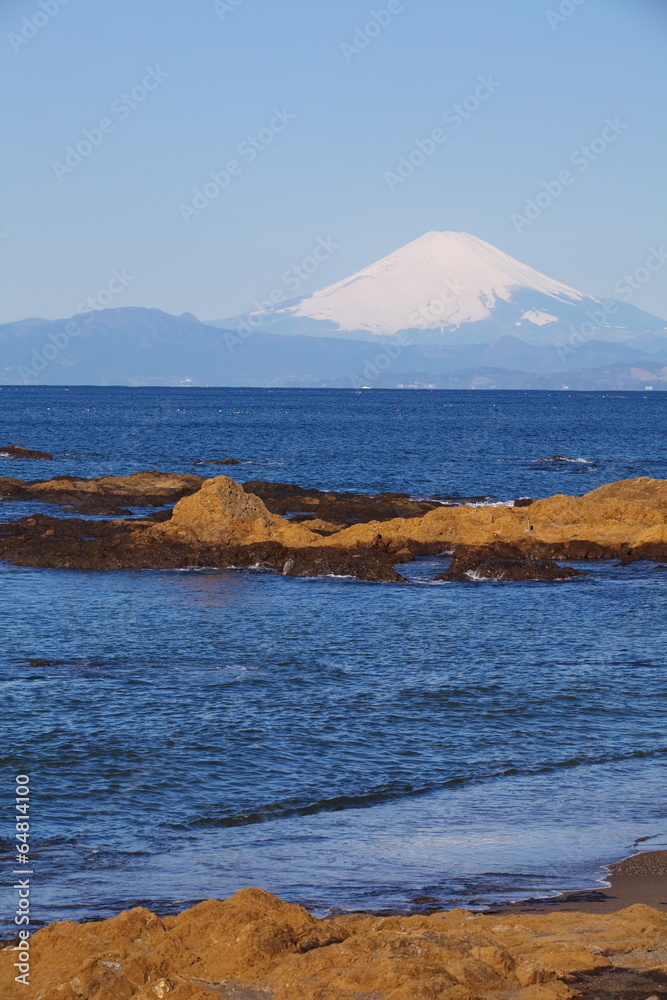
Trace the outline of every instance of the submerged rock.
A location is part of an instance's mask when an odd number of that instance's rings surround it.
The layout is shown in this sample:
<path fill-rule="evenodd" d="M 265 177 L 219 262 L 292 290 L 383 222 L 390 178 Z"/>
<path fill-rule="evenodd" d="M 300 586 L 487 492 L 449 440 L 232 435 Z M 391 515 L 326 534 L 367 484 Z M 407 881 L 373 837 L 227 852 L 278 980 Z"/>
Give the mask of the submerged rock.
<path fill-rule="evenodd" d="M 569 1000 L 598 973 L 606 985 L 623 978 L 662 993 L 667 915 L 640 903 L 608 915 L 561 911 L 547 914 L 476 914 L 460 909 L 426 915 L 381 917 L 359 913 L 318 920 L 300 905 L 287 903 L 260 889 L 244 889 L 225 901 L 207 900 L 175 916 L 160 918 L 141 906 L 99 923 L 58 922 L 38 931 L 30 937 L 30 988 L 15 981 L 17 953 L 11 945 L 0 952 L 0 994 L 4 1000 L 215 1000 L 222 997 L 252 1000 L 432 1000 L 485 1000 L 511 997 L 520 1000 Z M 644 999 L 648 992 L 632 994 Z"/>
<path fill-rule="evenodd" d="M 582 576 L 581 571 L 568 566 L 562 566 L 552 561 L 525 560 L 506 558 L 489 549 L 463 549 L 457 551 L 447 571 L 437 576 L 437 580 L 452 581 L 475 580 L 486 580 L 506 582 L 515 581 L 560 581 Z"/>
<path fill-rule="evenodd" d="M 45 452 L 28 449 L 18 446 L 12 445 L 0 446 L 0 458 L 28 459 L 37 460 L 53 460 L 53 455 L 49 453 Z"/>
<path fill-rule="evenodd" d="M 198 460 L 193 463 L 195 465 L 236 465 L 249 464 L 245 462 L 231 457 L 223 459 L 218 459 Z"/>
<path fill-rule="evenodd" d="M 120 518 L 121 517 L 133 517 L 133 512 L 129 509 L 112 505 L 99 498 L 93 498 L 89 500 L 84 500 L 78 503 L 74 503 L 63 507 L 64 512 L 69 513 L 79 514 L 83 516 L 96 516 Z"/>

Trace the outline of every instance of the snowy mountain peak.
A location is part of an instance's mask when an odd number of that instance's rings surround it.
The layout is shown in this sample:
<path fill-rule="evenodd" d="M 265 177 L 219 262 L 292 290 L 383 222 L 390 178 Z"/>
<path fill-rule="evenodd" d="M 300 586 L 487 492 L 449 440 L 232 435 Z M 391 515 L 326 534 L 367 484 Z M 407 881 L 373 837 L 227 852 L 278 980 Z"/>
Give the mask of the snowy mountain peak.
<path fill-rule="evenodd" d="M 616 343 L 647 335 L 665 338 L 665 323 L 622 301 L 609 305 L 549 277 L 468 232 L 430 231 L 350 276 L 280 308 L 256 312 L 251 326 L 267 332 L 297 336 L 340 338 L 361 341 L 410 333 L 407 343 L 436 345 L 441 348 L 488 344 L 506 335 L 534 346 L 560 345 L 563 352 L 592 339 Z M 247 321 L 247 316 L 219 322 L 222 327 Z"/>
<path fill-rule="evenodd" d="M 359 331 L 379 335 L 394 334 L 401 330 L 455 329 L 464 324 L 488 319 L 498 302 L 508 302 L 516 291 L 527 290 L 570 303 L 578 302 L 586 298 L 580 292 L 545 276 L 467 232 L 431 231 L 358 272 L 303 299 L 296 304 L 278 311 L 275 315 L 326 322 L 330 330 Z"/>

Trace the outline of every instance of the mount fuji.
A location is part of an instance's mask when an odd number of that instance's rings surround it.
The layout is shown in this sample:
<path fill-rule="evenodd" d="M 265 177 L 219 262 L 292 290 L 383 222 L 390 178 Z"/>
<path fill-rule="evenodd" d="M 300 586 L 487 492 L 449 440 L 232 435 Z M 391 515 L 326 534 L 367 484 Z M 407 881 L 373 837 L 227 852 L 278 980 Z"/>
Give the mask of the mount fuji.
<path fill-rule="evenodd" d="M 429 232 L 362 270 L 323 289 L 269 311 L 250 313 L 245 320 L 263 332 L 360 340 L 391 340 L 397 337 L 411 344 L 436 344 L 449 347 L 489 344 L 507 335 L 536 347 L 562 344 L 579 331 L 580 339 L 616 342 L 641 339 L 634 346 L 652 351 L 667 344 L 667 323 L 617 299 L 601 301 L 542 274 L 475 236 L 461 232 Z M 233 329 L 244 318 L 238 317 L 214 325 Z M 662 343 L 653 345 L 656 336 Z"/>
<path fill-rule="evenodd" d="M 261 386 L 273 387 L 489 389 L 667 390 L 667 326 L 665 321 L 621 301 L 598 299 L 545 276 L 480 239 L 465 233 L 430 232 L 347 278 L 300 299 L 280 302 L 280 308 L 206 324 L 188 312 L 176 317 L 156 309 L 129 306 L 95 310 L 65 319 L 28 319 L 0 325 L 0 385 Z"/>

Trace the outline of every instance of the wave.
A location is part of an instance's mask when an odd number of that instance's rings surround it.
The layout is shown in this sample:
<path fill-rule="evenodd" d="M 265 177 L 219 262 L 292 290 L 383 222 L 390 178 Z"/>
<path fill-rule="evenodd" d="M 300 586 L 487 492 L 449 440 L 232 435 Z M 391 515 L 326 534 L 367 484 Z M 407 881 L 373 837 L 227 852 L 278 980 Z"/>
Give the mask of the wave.
<path fill-rule="evenodd" d="M 339 795 L 310 802 L 289 799 L 229 815 L 205 815 L 190 821 L 165 824 L 172 830 L 191 830 L 201 828 L 226 828 L 253 825 L 274 820 L 305 816 L 328 812 L 362 809 L 410 798 L 419 797 L 450 789 L 482 784 L 510 777 L 530 777 L 583 767 L 590 767 L 624 763 L 632 760 L 649 759 L 667 755 L 667 746 L 648 751 L 633 751 L 622 754 L 606 754 L 596 758 L 574 757 L 559 761 L 539 763 L 532 767 L 511 767 L 487 773 L 455 776 L 444 781 L 414 785 L 409 783 L 391 782 L 362 793 L 349 795 Z"/>
<path fill-rule="evenodd" d="M 572 458 L 564 456 L 556 455 L 554 456 L 530 460 L 535 463 L 543 463 L 547 462 L 559 464 L 560 463 L 569 463 L 594 465 L 596 460 L 591 460 L 584 458 Z"/>

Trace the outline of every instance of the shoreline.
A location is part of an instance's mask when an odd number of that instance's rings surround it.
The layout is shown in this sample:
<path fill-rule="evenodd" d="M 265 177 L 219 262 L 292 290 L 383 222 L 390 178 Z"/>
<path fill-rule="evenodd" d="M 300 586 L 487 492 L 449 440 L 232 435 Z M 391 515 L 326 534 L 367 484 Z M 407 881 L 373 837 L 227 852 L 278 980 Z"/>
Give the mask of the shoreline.
<path fill-rule="evenodd" d="M 311 906 L 292 900 L 289 905 L 303 907 L 318 920 L 333 921 L 350 917 L 399 918 L 427 917 L 438 914 L 466 911 L 476 916 L 491 916 L 507 914 L 546 914 L 558 912 L 609 914 L 637 904 L 645 905 L 657 910 L 667 912 L 667 848 L 630 854 L 620 861 L 606 865 L 602 877 L 608 884 L 595 887 L 565 891 L 551 896 L 528 897 L 505 903 L 489 904 L 473 908 L 460 904 L 409 909 L 327 909 L 321 905 Z M 70 923 L 83 926 L 116 918 L 119 914 L 147 906 L 143 901 L 129 902 L 110 915 L 79 918 L 61 917 L 38 925 L 34 933 L 61 923 Z M 158 905 L 153 909 L 160 920 L 171 920 L 184 910 L 170 906 L 164 909 Z M 0 950 L 17 940 L 3 935 L 0 939 Z M 207 900 L 194 897 L 183 909 L 201 905 Z M 238 892 L 250 891 L 248 886 Z"/>
<path fill-rule="evenodd" d="M 244 888 L 226 900 L 208 899 L 165 919 L 140 906 L 98 923 L 54 923 L 35 933 L 25 954 L 30 993 L 15 978 L 15 949 L 9 943 L 0 949 L 0 987 L 6 1000 L 82 1000 L 86 997 L 150 1000 L 172 996 L 176 1000 L 219 1000 L 220 996 L 252 1000 L 356 1000 L 371 996 L 380 1000 L 500 1000 L 509 996 L 521 1000 L 626 1000 L 667 997 L 667 903 L 661 888 L 667 886 L 667 849 L 633 855 L 609 867 L 612 885 L 599 894 L 608 897 L 609 910 L 591 908 L 590 900 L 575 901 L 577 893 L 527 908 L 512 906 L 476 913 L 460 908 L 412 916 L 381 916 L 360 912 L 319 919 L 297 904 L 289 903 L 261 889 Z M 649 886 L 659 902 L 659 909 L 644 898 Z"/>
<path fill-rule="evenodd" d="M 618 862 L 606 865 L 607 874 L 603 876 L 609 884 L 598 889 L 585 889 L 566 892 L 550 897 L 536 897 L 490 907 L 478 912 L 489 914 L 520 913 L 546 913 L 558 911 L 583 912 L 594 914 L 614 913 L 631 905 L 642 904 L 667 912 L 667 849 L 635 853 Z"/>

